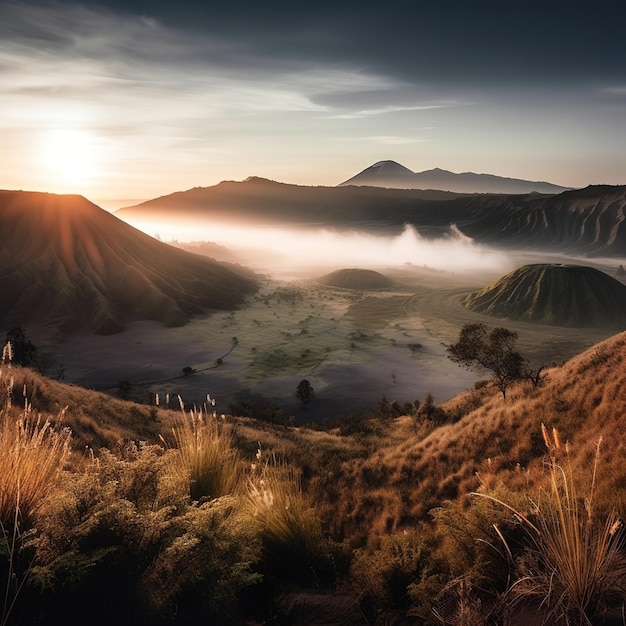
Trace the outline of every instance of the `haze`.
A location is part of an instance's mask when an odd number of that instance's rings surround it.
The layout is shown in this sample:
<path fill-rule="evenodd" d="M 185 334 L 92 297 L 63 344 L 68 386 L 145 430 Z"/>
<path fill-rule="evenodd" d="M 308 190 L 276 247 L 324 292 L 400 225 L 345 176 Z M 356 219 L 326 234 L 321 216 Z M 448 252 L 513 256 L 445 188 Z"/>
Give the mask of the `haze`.
<path fill-rule="evenodd" d="M 222 224 L 195 222 L 191 224 L 158 221 L 148 222 L 128 219 L 129 223 L 149 234 L 167 240 L 175 240 L 181 242 L 210 241 L 226 247 L 235 254 L 239 261 L 285 279 L 301 276 L 307 268 L 313 276 L 319 267 L 381 267 L 400 266 L 409 264 L 447 271 L 468 273 L 488 270 L 507 271 L 515 267 L 505 254 L 476 244 L 453 225 L 446 236 L 434 239 L 423 237 L 412 225 L 405 225 L 403 232 L 396 235 L 372 234 L 355 230 L 347 232 L 325 229 L 292 229 L 264 226 Z"/>

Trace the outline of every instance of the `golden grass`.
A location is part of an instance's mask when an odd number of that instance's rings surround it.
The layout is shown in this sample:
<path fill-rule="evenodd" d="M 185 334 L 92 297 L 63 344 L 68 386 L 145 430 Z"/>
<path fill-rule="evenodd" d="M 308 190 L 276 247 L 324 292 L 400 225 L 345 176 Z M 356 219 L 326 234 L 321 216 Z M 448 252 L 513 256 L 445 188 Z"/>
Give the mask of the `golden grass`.
<path fill-rule="evenodd" d="M 23 528 L 31 524 L 36 511 L 48 493 L 54 488 L 55 482 L 69 454 L 71 435 L 70 429 L 52 424 L 51 419 L 35 414 L 27 400 L 23 409 L 19 411 L 12 404 L 14 379 L 10 363 L 3 362 L 0 366 L 0 383 L 4 391 L 4 404 L 0 408 L 0 521 L 5 528 L 12 528 L 18 511 L 21 524 Z M 63 415 L 59 414 L 56 421 L 61 423 Z"/>
<path fill-rule="evenodd" d="M 518 601 L 536 597 L 540 602 L 544 624 L 575 624 L 589 626 L 615 602 L 619 605 L 626 601 L 626 555 L 623 523 L 614 509 L 604 516 L 598 514 L 595 501 L 599 467 L 601 439 L 596 442 L 596 451 L 591 468 L 576 466 L 569 458 L 555 427 L 551 434 L 542 423 L 542 435 L 548 451 L 549 486 L 530 501 L 532 511 L 525 513 L 499 499 L 483 493 L 475 494 L 495 501 L 511 511 L 522 524 L 529 536 L 528 547 L 517 563 L 519 576 L 509 589 Z M 500 535 L 512 560 L 513 555 L 504 537 Z"/>
<path fill-rule="evenodd" d="M 259 447 L 248 482 L 247 507 L 259 529 L 264 549 L 266 561 L 270 570 L 283 569 L 287 576 L 302 582 L 312 581 L 318 576 L 319 558 L 323 553 L 324 540 L 319 520 L 311 501 L 305 494 L 302 488 L 300 471 L 292 465 L 280 461 L 273 455 L 265 455 Z"/>
<path fill-rule="evenodd" d="M 0 553 L 6 560 L 6 575 L 0 620 L 0 626 L 8 624 L 17 600 L 28 577 L 33 561 L 21 567 L 19 556 L 38 511 L 55 486 L 70 450 L 71 433 L 69 429 L 53 425 L 50 419 L 45 419 L 33 412 L 28 400 L 24 399 L 24 407 L 21 411 L 12 405 L 15 380 L 10 362 L 12 355 L 10 342 L 4 349 L 0 363 L 0 508 L 0 541 L 3 545 Z M 26 388 L 22 393 L 26 399 Z"/>
<path fill-rule="evenodd" d="M 234 494 L 241 490 L 242 479 L 240 454 L 234 444 L 232 431 L 226 423 L 222 423 L 208 408 L 193 408 L 186 412 L 181 400 L 181 417 L 172 427 L 172 433 L 176 446 L 177 454 L 173 457 L 172 470 L 175 476 L 186 481 L 189 485 L 189 493 L 192 500 L 197 501 Z"/>

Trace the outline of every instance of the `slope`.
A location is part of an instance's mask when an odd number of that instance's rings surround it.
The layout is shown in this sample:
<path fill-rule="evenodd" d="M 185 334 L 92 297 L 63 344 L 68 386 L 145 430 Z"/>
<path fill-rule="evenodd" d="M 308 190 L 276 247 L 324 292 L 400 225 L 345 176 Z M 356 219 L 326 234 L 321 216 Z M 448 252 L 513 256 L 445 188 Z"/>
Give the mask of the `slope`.
<path fill-rule="evenodd" d="M 109 334 L 123 331 L 126 321 L 148 319 L 157 320 L 168 326 L 184 325 L 191 315 L 209 309 L 229 309 L 240 305 L 246 295 L 255 289 L 255 282 L 242 271 L 233 269 L 209 259 L 179 250 L 155 240 L 135 229 L 81 197 L 24 192 L 1 191 L 0 196 L 0 231 L 4 235 L 0 253 L 0 321 L 7 327 L 14 324 L 40 324 L 64 333 L 79 327 L 87 327 L 97 334 Z"/>
<path fill-rule="evenodd" d="M 480 291 L 472 293 L 464 299 L 465 306 L 473 311 L 491 316 L 558 326 L 626 328 L 626 286 L 605 273 L 590 267 L 558 264 L 534 264 L 518 268 Z"/>
<path fill-rule="evenodd" d="M 547 452 L 541 436 L 541 424 L 559 429 L 563 442 L 567 442 L 573 464 L 588 465 L 600 437 L 606 443 L 602 448 L 602 470 L 597 477 L 597 502 L 623 510 L 626 506 L 623 488 L 626 483 L 626 439 L 624 435 L 624 416 L 626 412 L 626 333 L 621 333 L 593 347 L 562 365 L 546 370 L 538 388 L 525 381 L 513 387 L 505 402 L 490 385 L 461 394 L 440 407 L 450 421 L 437 427 L 422 418 L 404 417 L 396 419 L 384 437 L 378 429 L 371 444 L 371 452 L 360 459 L 345 461 L 338 470 L 321 478 L 317 489 L 331 501 L 327 514 L 336 532 L 355 536 L 365 531 L 372 535 L 383 534 L 413 527 L 419 521 L 427 518 L 427 512 L 448 500 L 457 500 L 484 484 L 496 485 L 504 483 L 510 488 L 518 488 L 527 493 L 536 489 L 546 477 L 543 461 Z"/>

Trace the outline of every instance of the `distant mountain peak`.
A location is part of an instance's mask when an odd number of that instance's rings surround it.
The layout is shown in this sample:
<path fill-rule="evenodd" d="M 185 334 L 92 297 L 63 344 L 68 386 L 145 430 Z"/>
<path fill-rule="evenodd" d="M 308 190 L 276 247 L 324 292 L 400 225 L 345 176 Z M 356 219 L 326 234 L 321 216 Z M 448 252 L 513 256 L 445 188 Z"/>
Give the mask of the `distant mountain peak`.
<path fill-rule="evenodd" d="M 405 189 L 439 190 L 460 193 L 526 194 L 531 193 L 557 194 L 570 189 L 543 181 L 533 181 L 504 177 L 488 174 L 479 174 L 471 172 L 466 172 L 458 174 L 438 167 L 417 173 L 413 172 L 404 166 L 391 160 L 377 162 L 351 178 L 343 182 L 338 186 L 346 186 L 350 185 Z"/>

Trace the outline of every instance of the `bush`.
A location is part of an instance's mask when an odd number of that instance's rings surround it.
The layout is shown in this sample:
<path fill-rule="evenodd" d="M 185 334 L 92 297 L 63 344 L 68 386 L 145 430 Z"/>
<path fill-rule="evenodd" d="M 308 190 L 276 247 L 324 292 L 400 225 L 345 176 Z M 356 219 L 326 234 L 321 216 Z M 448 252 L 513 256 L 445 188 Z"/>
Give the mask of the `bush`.
<path fill-rule="evenodd" d="M 239 499 L 232 496 L 219 497 L 202 504 L 189 504 L 188 483 L 174 483 L 169 472 L 171 459 L 178 452 L 163 450 L 160 446 L 127 445 L 115 452 L 104 450 L 81 471 L 65 475 L 62 487 L 42 511 L 40 519 L 41 534 L 38 540 L 38 564 L 33 571 L 35 596 L 45 615 L 44 623 L 83 623 L 87 613 L 91 624 L 111 624 L 127 618 L 131 623 L 150 623 L 174 619 L 197 621 L 208 620 L 223 621 L 223 611 L 235 611 L 237 591 L 259 580 L 251 569 L 259 554 L 258 541 L 253 534 L 254 527 L 244 515 Z"/>

